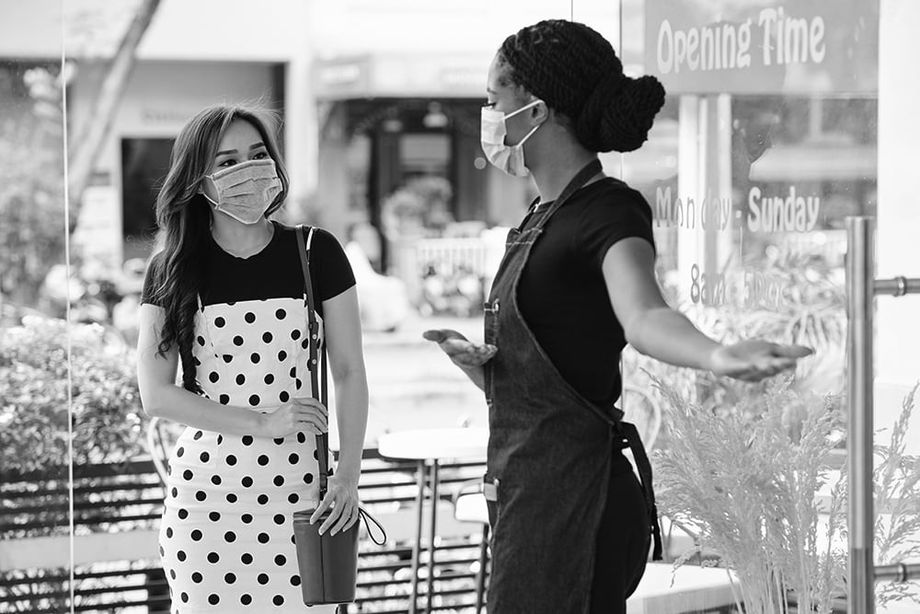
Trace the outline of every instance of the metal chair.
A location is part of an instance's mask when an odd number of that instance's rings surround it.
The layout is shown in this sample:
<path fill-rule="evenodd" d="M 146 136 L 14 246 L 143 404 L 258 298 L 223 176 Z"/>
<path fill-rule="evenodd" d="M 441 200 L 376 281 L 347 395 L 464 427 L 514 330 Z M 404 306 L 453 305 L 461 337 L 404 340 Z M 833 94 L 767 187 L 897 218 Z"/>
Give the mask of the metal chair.
<path fill-rule="evenodd" d="M 479 567 L 476 578 L 476 595 L 475 610 L 476 614 L 481 612 L 485 594 L 486 570 L 488 559 L 489 533 L 490 529 L 487 504 L 483 492 L 481 478 L 463 482 L 453 496 L 454 512 L 455 518 L 460 521 L 481 523 L 482 527 L 482 539 L 480 544 Z"/>

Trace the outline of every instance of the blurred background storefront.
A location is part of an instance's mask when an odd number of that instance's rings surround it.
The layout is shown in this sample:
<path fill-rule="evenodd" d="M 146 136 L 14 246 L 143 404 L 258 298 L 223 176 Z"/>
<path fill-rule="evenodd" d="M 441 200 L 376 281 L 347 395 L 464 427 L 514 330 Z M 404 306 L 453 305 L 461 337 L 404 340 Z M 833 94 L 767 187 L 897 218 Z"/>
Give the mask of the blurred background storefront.
<path fill-rule="evenodd" d="M 215 102 L 257 102 L 275 111 L 282 122 L 283 146 L 292 179 L 291 195 L 282 218 L 323 224 L 344 242 L 356 237 L 377 273 L 395 270 L 409 285 L 415 301 L 421 291 L 412 278 L 420 264 L 407 261 L 407 241 L 423 237 L 477 237 L 484 228 L 512 224 L 534 193 L 528 183 L 512 180 L 488 165 L 479 147 L 479 109 L 485 97 L 484 72 L 501 39 L 524 22 L 570 14 L 569 2 L 545 0 L 522 7 L 481 2 L 475 6 L 457 1 L 422 7 L 418 3 L 322 2 L 275 0 L 257 5 L 241 0 L 184 3 L 162 0 L 145 26 L 117 104 L 109 118 L 104 141 L 95 149 L 85 188 L 75 195 L 75 249 L 106 268 L 138 270 L 154 248 L 155 223 L 153 207 L 176 132 L 198 109 Z M 69 124 L 73 148 L 81 145 L 84 130 L 101 119 L 91 116 L 100 99 L 100 87 L 124 33 L 144 3 L 77 0 L 63 3 L 68 70 Z M 0 56 L 53 63 L 61 45 L 50 31 L 36 41 L 28 28 L 8 27 L 4 34 Z M 40 0 L 27 6 L 8 3 L 4 8 L 7 25 L 40 20 L 61 10 L 58 1 Z M 617 33 L 616 6 L 597 2 L 583 16 L 612 37 Z M 480 248 L 466 261 L 482 262 Z M 475 265 L 477 277 L 483 277 L 482 265 Z"/>
<path fill-rule="evenodd" d="M 628 351 L 624 359 L 627 414 L 644 425 L 648 447 L 665 456 L 720 421 L 765 411 L 757 400 L 782 399 L 771 435 L 785 450 L 742 463 L 727 439 L 687 460 L 762 486 L 763 476 L 815 472 L 795 435 L 818 423 L 804 417 L 839 411 L 845 378 L 844 221 L 850 215 L 877 216 L 879 276 L 917 275 L 920 209 L 915 203 L 918 80 L 914 78 L 920 4 L 912 0 L 541 0 L 526 2 L 379 0 L 122 0 L 0 0 L 0 468 L 0 584 L 0 610 L 38 582 L 43 557 L 80 569 L 81 603 L 166 603 L 152 536 L 161 498 L 132 370 L 132 328 L 142 276 L 155 244 L 154 202 L 177 130 L 200 108 L 218 102 L 257 102 L 277 112 L 292 187 L 282 220 L 326 226 L 345 244 L 360 282 L 372 407 L 368 449 L 383 432 L 416 426 L 486 425 L 482 396 L 419 333 L 427 327 L 450 327 L 481 338 L 480 303 L 501 255 L 506 227 L 517 223 L 535 193 L 531 181 L 509 178 L 488 164 L 479 146 L 479 115 L 489 61 L 505 36 L 542 18 L 573 18 L 595 27 L 615 45 L 629 75 L 653 74 L 663 81 L 669 95 L 644 146 L 634 153 L 601 155 L 605 170 L 643 192 L 653 211 L 660 283 L 670 303 L 721 340 L 756 335 L 816 347 L 787 389 L 742 386 L 672 369 Z M 920 374 L 916 299 L 878 302 L 875 424 L 892 431 Z M 816 491 L 797 491 L 798 510 L 769 510 L 791 530 L 828 522 L 829 483 Z M 381 610 L 405 605 L 406 557 L 390 553 L 393 574 L 365 578 Z M 731 497 L 762 503 L 772 491 L 766 487 L 732 491 L 720 485 L 694 517 L 739 512 Z M 696 431 L 682 433 L 648 376 L 652 375 L 701 418 Z M 380 506 L 403 516 L 412 484 L 399 483 Z M 821 457 L 821 470 L 839 478 L 842 427 L 827 432 L 837 464 Z M 917 591 L 883 598 L 891 613 L 916 611 Z M 920 454 L 917 418 L 903 423 L 904 454 Z M 732 611 L 730 587 L 703 599 L 710 611 Z M 880 499 L 906 502 L 918 511 L 917 479 L 909 489 Z M 675 560 L 694 539 L 677 531 L 668 554 Z M 479 544 L 455 524 L 443 543 Z M 51 611 L 70 597 L 58 591 L 58 602 L 29 598 L 34 610 Z M 891 547 L 878 555 L 886 562 L 918 552 Z M 737 548 L 763 560 L 762 544 L 736 541 Z M 73 494 L 67 490 L 68 462 L 82 480 Z M 471 592 L 470 583 L 442 581 L 442 589 Z M 81 538 L 71 558 L 64 538 L 72 532 Z M 671 467 L 655 475 L 686 485 Z M 846 548 L 842 534 L 832 530 L 827 543 Z M 770 420 L 745 422 L 744 437 Z M 65 160 L 69 169 L 70 199 L 65 203 Z M 75 454 L 66 448 L 72 423 Z M 468 562 L 453 570 L 474 576 Z M 781 465 L 796 454 L 800 466 Z"/>

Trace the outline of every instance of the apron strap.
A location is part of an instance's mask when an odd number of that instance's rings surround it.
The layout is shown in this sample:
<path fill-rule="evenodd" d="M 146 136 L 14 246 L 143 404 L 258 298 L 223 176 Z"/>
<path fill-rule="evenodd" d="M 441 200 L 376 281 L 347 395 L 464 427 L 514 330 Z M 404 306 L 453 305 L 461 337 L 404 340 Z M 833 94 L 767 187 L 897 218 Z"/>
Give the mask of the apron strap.
<path fill-rule="evenodd" d="M 592 405 L 591 409 L 609 423 L 620 439 L 621 449 L 629 448 L 633 454 L 640 477 L 649 515 L 649 526 L 654 541 L 653 560 L 662 560 L 662 549 L 661 532 L 652 482 L 652 470 L 650 462 L 635 425 L 621 420 L 623 414 L 618 409 L 616 418 L 611 417 Z M 601 163 L 596 157 L 581 169 L 566 186 L 547 212 L 537 225 L 542 228 L 552 216 L 575 192 L 581 188 L 593 177 L 604 170 Z"/>
<path fill-rule="evenodd" d="M 325 408 L 327 404 L 327 377 L 326 373 L 327 361 L 325 344 L 322 348 L 322 361 L 318 361 L 319 327 L 316 316 L 315 301 L 310 270 L 310 259 L 312 240 L 315 228 L 298 225 L 295 233 L 297 240 L 300 259 L 307 298 L 309 363 L 312 395 L 314 399 L 319 400 Z M 325 432 L 315 436 L 319 469 L 319 503 L 325 498 L 328 486 L 328 479 L 331 474 L 331 469 L 328 465 L 328 436 Z M 320 385 L 319 376 L 320 368 L 322 372 L 322 382 Z"/>
<path fill-rule="evenodd" d="M 591 178 L 603 171 L 602 165 L 599 159 L 595 158 L 583 167 L 564 188 L 560 194 L 550 206 L 549 210 L 537 223 L 537 227 L 542 228 L 559 208 L 563 206 L 573 194 L 583 187 Z"/>
<path fill-rule="evenodd" d="M 648 510 L 650 528 L 654 545 L 652 559 L 654 561 L 662 560 L 662 543 L 660 526 L 653 487 L 651 464 L 635 424 L 619 421 L 611 424 L 620 441 L 620 449 L 628 448 L 632 451 L 640 478 Z"/>

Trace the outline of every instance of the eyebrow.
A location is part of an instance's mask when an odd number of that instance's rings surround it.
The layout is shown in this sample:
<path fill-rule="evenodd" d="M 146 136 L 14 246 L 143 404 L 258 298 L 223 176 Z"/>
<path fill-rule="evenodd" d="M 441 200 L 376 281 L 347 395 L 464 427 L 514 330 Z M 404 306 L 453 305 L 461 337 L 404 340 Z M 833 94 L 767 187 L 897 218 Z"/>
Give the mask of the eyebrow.
<path fill-rule="evenodd" d="M 216 156 L 239 153 L 237 149 L 232 149 L 228 150 L 222 150 L 217 152 Z M 252 144 L 249 148 L 250 151 L 257 149 L 261 147 L 265 147 L 264 143 L 260 140 L 259 142 Z"/>

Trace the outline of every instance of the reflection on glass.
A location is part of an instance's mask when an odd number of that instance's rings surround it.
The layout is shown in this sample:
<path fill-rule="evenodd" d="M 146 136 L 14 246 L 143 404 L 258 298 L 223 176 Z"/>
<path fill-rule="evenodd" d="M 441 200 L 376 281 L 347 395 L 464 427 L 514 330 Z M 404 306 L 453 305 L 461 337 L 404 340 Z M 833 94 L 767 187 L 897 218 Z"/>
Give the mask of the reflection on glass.
<path fill-rule="evenodd" d="M 67 305 L 65 238 L 64 172 L 60 4 L 53 3 L 5 3 L 0 28 L 0 544 L 0 611 L 57 612 L 69 609 L 69 577 L 68 399 L 67 326 L 63 319 Z"/>
<path fill-rule="evenodd" d="M 504 34 L 541 18 L 574 15 L 616 41 L 628 72 L 655 74 L 664 80 L 670 94 L 647 143 L 637 152 L 604 162 L 645 195 L 655 214 L 659 277 L 668 297 L 704 329 L 724 338 L 755 335 L 813 345 L 819 353 L 802 365 L 792 390 L 737 387 L 629 357 L 626 380 L 641 386 L 645 367 L 712 423 L 666 421 L 655 447 L 667 453 L 687 432 L 709 429 L 710 443 L 686 450 L 685 466 L 708 467 L 739 482 L 708 482 L 694 495 L 753 531 L 745 519 L 781 514 L 798 533 L 771 532 L 789 550 L 815 552 L 806 531 L 814 520 L 763 502 L 781 469 L 809 476 L 793 494 L 803 503 L 839 450 L 839 422 L 808 422 L 820 410 L 834 416 L 838 405 L 808 395 L 839 392 L 843 378 L 842 221 L 849 214 L 885 215 L 877 201 L 877 3 L 857 1 L 648 0 L 596 3 L 544 0 L 483 16 L 462 2 L 379 4 L 318 2 L 284 16 L 255 14 L 244 0 L 227 1 L 222 19 L 237 47 L 228 52 L 225 31 L 185 37 L 185 25 L 213 18 L 203 6 L 67 0 L 70 159 L 82 176 L 71 213 L 73 260 L 69 280 L 65 266 L 59 4 L 55 2 L 5 3 L 0 28 L 0 440 L 0 608 L 58 611 L 68 608 L 67 339 L 72 343 L 75 446 L 77 601 L 82 606 L 166 608 L 170 601 L 156 551 L 155 529 L 163 493 L 146 444 L 146 423 L 137 403 L 131 353 L 137 294 L 155 234 L 152 203 L 176 130 L 193 111 L 218 100 L 265 99 L 285 116 L 287 157 L 298 174 L 287 220 L 318 222 L 361 247 L 372 273 L 361 287 L 378 289 L 367 303 L 380 304 L 402 281 L 417 310 L 451 316 L 475 313 L 502 231 L 527 205 L 529 189 L 492 171 L 478 147 L 478 115 L 487 63 Z M 372 401 L 391 428 L 425 416 L 434 423 L 483 422 L 478 400 L 418 348 L 394 350 L 386 333 L 416 317 L 382 311 L 367 318 Z M 121 98 L 102 102 L 98 95 L 112 78 L 108 63 L 130 30 L 146 45 L 126 77 Z M 674 505 L 671 557 L 687 552 L 706 524 Z M 722 585 L 703 600 L 713 608 L 734 602 L 732 588 Z M 801 441 L 820 435 L 832 443 L 805 458 Z M 718 491 L 741 496 L 748 507 L 722 506 Z M 423 229 L 403 241 L 386 236 L 391 227 Z M 762 559 L 763 539 L 738 542 Z M 434 379 L 441 413 L 428 412 Z M 111 121 L 101 140 L 81 138 Z M 831 518 L 823 509 L 817 520 L 824 536 Z M 672 470 L 660 470 L 659 483 L 681 478 Z M 691 560 L 718 562 L 704 547 Z M 830 482 L 817 489 L 826 502 L 833 495 Z M 754 434 L 778 446 L 748 445 Z M 73 325 L 63 324 L 69 296 Z"/>
<path fill-rule="evenodd" d="M 628 363 L 633 380 L 643 381 L 645 368 L 664 385 L 665 435 L 655 443 L 660 448 L 658 482 L 669 487 L 663 506 L 675 524 L 675 540 L 693 561 L 707 559 L 736 571 L 746 611 L 778 611 L 787 600 L 804 610 L 842 607 L 846 568 L 845 485 L 839 474 L 846 446 L 840 394 L 845 383 L 844 219 L 852 215 L 886 216 L 878 197 L 878 2 L 808 0 L 804 2 L 623 0 L 623 65 L 661 77 L 671 98 L 643 150 L 623 158 L 624 176 L 647 196 L 655 216 L 660 281 L 670 296 L 700 328 L 728 340 L 755 335 L 808 345 L 817 350 L 787 383 L 740 387 L 652 364 L 636 355 Z M 892 561 L 916 551 L 895 548 L 887 528 L 878 538 L 878 563 Z M 881 506 L 881 520 L 902 525 L 914 516 Z M 916 598 L 879 587 L 879 603 Z M 887 501 L 915 500 L 916 495 L 902 490 Z M 896 442 L 885 440 L 886 450 L 899 457 Z M 785 558 L 789 550 L 801 555 L 799 563 Z"/>
<path fill-rule="evenodd" d="M 150 460 L 146 429 L 149 422 L 140 407 L 134 368 L 135 321 L 140 287 L 155 228 L 152 212 L 155 185 L 165 164 L 173 135 L 141 130 L 126 135 L 123 117 L 131 112 L 138 65 L 137 50 L 161 4 L 155 1 L 111 3 L 88 0 L 68 0 L 65 4 L 64 43 L 68 69 L 68 141 L 71 259 L 70 328 L 73 388 L 74 563 L 76 609 L 125 609 L 149 607 L 151 611 L 167 611 L 169 601 L 156 550 L 155 525 L 163 490 Z M 161 92 L 165 79 L 155 79 Z"/>

